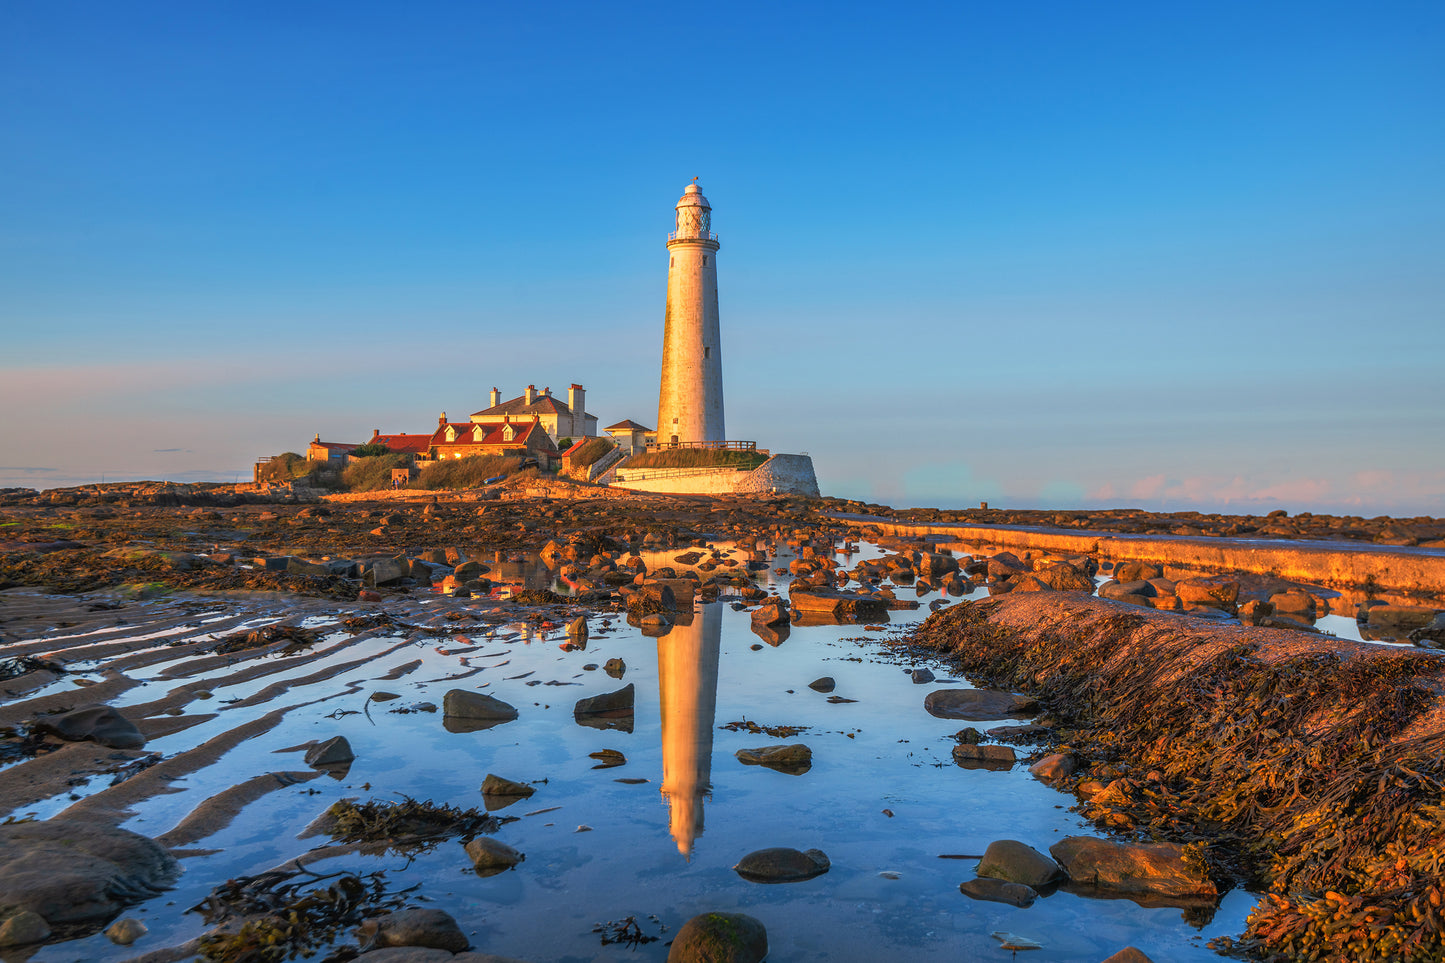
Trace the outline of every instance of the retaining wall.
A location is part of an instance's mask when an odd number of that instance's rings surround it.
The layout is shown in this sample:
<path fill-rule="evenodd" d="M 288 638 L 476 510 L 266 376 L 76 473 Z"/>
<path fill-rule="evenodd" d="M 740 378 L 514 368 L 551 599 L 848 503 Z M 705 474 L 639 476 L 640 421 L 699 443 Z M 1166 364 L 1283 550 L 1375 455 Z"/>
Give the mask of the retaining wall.
<path fill-rule="evenodd" d="M 795 454 L 775 454 L 752 472 L 728 469 L 702 473 L 644 478 L 612 483 L 611 487 L 630 490 L 682 494 L 760 494 L 775 493 L 800 494 L 817 497 L 819 489 L 810 456 Z"/>

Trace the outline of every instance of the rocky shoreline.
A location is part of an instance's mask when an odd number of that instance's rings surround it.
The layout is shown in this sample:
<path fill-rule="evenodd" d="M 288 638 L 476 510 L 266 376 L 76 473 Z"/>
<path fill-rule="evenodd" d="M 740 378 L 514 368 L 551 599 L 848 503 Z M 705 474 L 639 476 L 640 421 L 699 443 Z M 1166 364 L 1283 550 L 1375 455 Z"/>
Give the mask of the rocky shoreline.
<path fill-rule="evenodd" d="M 1441 702 L 1445 656 L 1266 628 L 1214 625 L 1172 614 L 1126 609 L 1109 601 L 1056 593 L 1014 594 L 956 606 L 933 616 L 912 635 L 910 644 L 943 654 L 975 682 L 1016 689 L 1044 705 L 1055 765 L 1040 774 L 1079 796 L 1080 810 L 1100 827 L 1137 840 L 1193 844 L 1223 886 L 1245 885 L 1265 892 L 1241 938 L 1219 949 L 1267 960 L 1438 961 L 1445 952 L 1441 791 L 1445 786 L 1445 708 Z"/>

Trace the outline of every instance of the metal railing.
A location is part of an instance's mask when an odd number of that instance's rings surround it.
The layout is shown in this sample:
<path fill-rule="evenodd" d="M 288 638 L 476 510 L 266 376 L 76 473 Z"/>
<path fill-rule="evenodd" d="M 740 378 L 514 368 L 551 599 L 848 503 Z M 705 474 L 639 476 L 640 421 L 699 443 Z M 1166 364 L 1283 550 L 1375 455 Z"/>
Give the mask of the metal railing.
<path fill-rule="evenodd" d="M 648 442 L 646 446 L 647 450 L 698 449 L 759 451 L 755 441 L 701 441 L 679 442 Z M 760 452 L 766 454 L 768 450 L 764 449 Z"/>
<path fill-rule="evenodd" d="M 720 240 L 717 234 L 713 232 L 689 233 L 684 234 L 676 230 L 668 233 L 668 241 L 672 241 L 682 239 L 688 239 L 707 240 L 716 242 Z"/>

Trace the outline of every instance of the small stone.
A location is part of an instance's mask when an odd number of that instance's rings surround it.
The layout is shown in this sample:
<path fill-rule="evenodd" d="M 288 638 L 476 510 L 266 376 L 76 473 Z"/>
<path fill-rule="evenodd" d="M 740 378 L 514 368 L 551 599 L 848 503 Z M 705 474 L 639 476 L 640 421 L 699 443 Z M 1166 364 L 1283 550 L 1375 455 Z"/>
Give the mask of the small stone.
<path fill-rule="evenodd" d="M 612 677 L 620 680 L 624 676 L 626 669 L 626 665 L 623 659 L 619 658 L 612 658 L 607 660 L 603 667 L 605 672 Z"/>
<path fill-rule="evenodd" d="M 465 849 L 475 868 L 481 875 L 492 875 L 512 868 L 525 859 L 525 855 L 510 846 L 490 836 L 479 836 L 466 844 Z"/>
<path fill-rule="evenodd" d="M 1031 905 L 1037 899 L 1037 893 L 1032 887 L 1019 883 L 981 877 L 960 884 L 960 892 L 976 900 L 1005 903 L 1023 908 Z"/>
<path fill-rule="evenodd" d="M 964 768 L 1008 769 L 1012 767 L 1017 759 L 1015 750 L 1008 746 L 959 744 L 954 747 L 952 752 L 955 763 Z"/>
<path fill-rule="evenodd" d="M 125 918 L 114 923 L 105 931 L 105 935 L 115 944 L 128 946 L 146 934 L 149 929 L 140 921 L 133 918 Z"/>
<path fill-rule="evenodd" d="M 914 684 L 925 684 L 934 681 L 936 677 L 929 669 L 925 668 L 913 669 L 910 676 Z"/>
<path fill-rule="evenodd" d="M 448 690 L 444 697 L 443 708 L 444 715 L 456 718 L 503 721 L 512 720 L 519 716 L 516 708 L 502 701 L 481 693 L 458 689 Z"/>
<path fill-rule="evenodd" d="M 336 736 L 309 749 L 304 756 L 306 764 L 315 767 L 337 766 L 346 764 L 354 761 L 355 757 L 348 741 L 344 736 Z"/>
<path fill-rule="evenodd" d="M 485 807 L 489 812 L 504 808 L 534 794 L 536 789 L 532 786 L 504 778 L 488 773 L 481 787 Z"/>
<path fill-rule="evenodd" d="M 401 697 L 399 694 L 387 691 L 379 690 L 372 693 L 370 697 L 371 701 L 384 702 L 394 700 Z"/>
<path fill-rule="evenodd" d="M 588 626 L 586 616 L 579 616 L 567 625 L 567 632 L 568 638 L 584 640 L 588 638 Z"/>
<path fill-rule="evenodd" d="M 809 688 L 822 693 L 829 693 L 835 690 L 836 684 L 835 680 L 831 677 L 824 676 L 808 684 Z"/>
<path fill-rule="evenodd" d="M 1055 860 L 1022 842 L 1014 840 L 998 840 L 989 844 L 977 869 L 977 876 L 1024 884 L 1035 889 L 1063 879 L 1065 875 L 1063 870 Z"/>
<path fill-rule="evenodd" d="M 778 847 L 756 851 L 745 856 L 733 869 L 743 878 L 753 882 L 766 883 L 781 883 L 807 880 L 828 872 L 831 864 L 828 858 L 821 850 L 813 849 L 803 852 L 790 848 Z"/>
<path fill-rule="evenodd" d="M 1135 947 L 1129 946 L 1113 954 L 1100 962 L 1102 963 L 1153 963 L 1152 959 Z"/>
<path fill-rule="evenodd" d="M 1001 941 L 1001 949 L 1013 951 L 1030 950 L 1038 950 L 1043 948 L 1042 944 L 1029 938 L 1002 931 L 997 931 L 990 934 L 994 938 Z"/>
<path fill-rule="evenodd" d="M 785 773 L 797 775 L 807 772 L 811 766 L 811 749 L 804 743 L 778 746 L 770 746 L 753 749 L 742 749 L 735 752 L 735 757 L 746 765 L 759 765 Z"/>
<path fill-rule="evenodd" d="M 39 942 L 50 936 L 52 931 L 44 918 L 31 910 L 21 910 L 0 923 L 0 947 L 17 946 Z"/>
<path fill-rule="evenodd" d="M 1067 753 L 1054 753 L 1045 756 L 1030 766 L 1029 772 L 1044 782 L 1054 782 L 1072 775 L 1077 766 L 1073 756 Z"/>
<path fill-rule="evenodd" d="M 759 963 L 767 956 L 768 946 L 765 928 L 758 920 L 745 914 L 729 913 L 704 913 L 687 921 L 676 934 L 667 958 L 668 963 Z"/>
<path fill-rule="evenodd" d="M 430 908 L 408 908 L 365 920 L 355 932 L 362 943 L 369 943 L 376 949 L 392 947 L 426 947 L 457 953 L 466 950 L 470 943 L 453 917 L 441 910 Z"/>

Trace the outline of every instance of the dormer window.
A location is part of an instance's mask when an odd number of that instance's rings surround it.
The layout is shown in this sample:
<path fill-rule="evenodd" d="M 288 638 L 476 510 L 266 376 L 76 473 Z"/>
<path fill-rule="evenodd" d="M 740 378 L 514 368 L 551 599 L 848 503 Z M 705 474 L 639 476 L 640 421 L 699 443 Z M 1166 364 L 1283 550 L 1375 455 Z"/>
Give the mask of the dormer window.
<path fill-rule="evenodd" d="M 448 442 L 453 442 L 456 438 L 456 433 L 454 427 L 448 426 L 445 433 L 445 437 Z"/>
<path fill-rule="evenodd" d="M 475 444 L 476 443 L 482 443 L 485 435 L 485 430 L 483 426 L 479 425 L 473 430 Z"/>
<path fill-rule="evenodd" d="M 516 437 L 516 430 L 508 424 L 503 431 L 503 440 L 510 442 Z"/>

